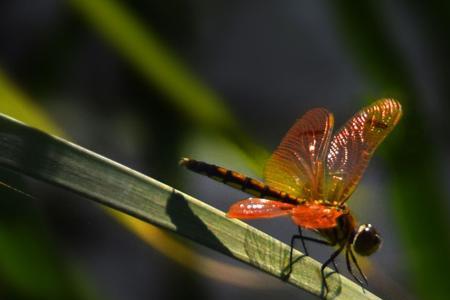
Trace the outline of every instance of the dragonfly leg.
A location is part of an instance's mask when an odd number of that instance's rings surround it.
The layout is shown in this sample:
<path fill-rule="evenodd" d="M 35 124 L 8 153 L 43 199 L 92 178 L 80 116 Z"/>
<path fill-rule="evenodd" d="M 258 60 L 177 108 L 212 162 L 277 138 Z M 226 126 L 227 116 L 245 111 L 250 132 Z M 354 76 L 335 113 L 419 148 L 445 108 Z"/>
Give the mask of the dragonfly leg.
<path fill-rule="evenodd" d="M 302 229 L 299 225 L 298 230 L 298 235 L 293 236 L 299 238 L 300 238 L 304 251 L 304 254 L 307 256 L 309 256 L 308 250 L 307 250 L 305 242 L 305 237 L 303 237 L 302 230 Z M 293 245 L 292 240 L 291 241 L 291 254 L 292 252 Z"/>
<path fill-rule="evenodd" d="M 308 250 L 307 250 L 305 241 L 309 241 L 317 243 L 326 245 L 330 245 L 330 243 L 324 240 L 322 240 L 310 237 L 303 236 L 301 227 L 298 227 L 298 234 L 292 236 L 290 246 L 289 269 L 287 273 L 286 272 L 286 276 L 289 276 L 292 271 L 293 259 L 293 255 L 294 245 L 296 240 L 299 239 L 301 240 L 305 255 L 309 256 Z"/>
<path fill-rule="evenodd" d="M 306 250 L 305 246 L 302 234 L 301 228 L 299 226 L 299 234 L 295 235 L 292 236 L 290 244 L 290 248 L 289 263 L 289 268 L 287 273 L 286 273 L 285 277 L 287 277 L 292 273 L 293 257 L 293 253 L 295 241 L 298 239 L 301 239 L 304 249 Z M 305 254 L 308 255 L 307 252 L 308 251 L 305 251 Z"/>
<path fill-rule="evenodd" d="M 332 263 L 334 268 L 337 273 L 340 273 L 336 263 L 335 260 L 332 260 Z"/>
<path fill-rule="evenodd" d="M 362 271 L 360 267 L 352 250 L 351 250 L 348 245 L 346 252 L 347 268 L 350 273 L 356 281 L 360 284 L 363 289 L 364 287 L 363 288 L 364 283 L 367 287 L 368 286 L 368 282 L 367 278 L 363 272 Z M 349 254 L 351 259 L 357 268 L 358 271 L 361 276 L 362 276 L 363 280 L 363 281 L 356 277 L 351 267 L 351 263 L 350 263 L 348 258 Z"/>
<path fill-rule="evenodd" d="M 334 252 L 332 254 L 329 259 L 328 258 L 322 266 L 321 269 L 321 273 L 322 277 L 323 285 L 326 291 L 328 291 L 328 286 L 326 281 L 325 272 L 325 268 L 331 263 L 335 264 L 334 263 L 334 260 L 342 251 L 345 246 L 346 245 L 342 245 Z"/>

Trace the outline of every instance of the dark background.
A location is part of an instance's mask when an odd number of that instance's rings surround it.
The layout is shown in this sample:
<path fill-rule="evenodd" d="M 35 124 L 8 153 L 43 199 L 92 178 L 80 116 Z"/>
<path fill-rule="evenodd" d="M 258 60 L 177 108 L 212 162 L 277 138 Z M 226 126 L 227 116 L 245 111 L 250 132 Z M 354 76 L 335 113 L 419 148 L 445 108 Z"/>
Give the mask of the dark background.
<path fill-rule="evenodd" d="M 15 1 L 0 1 L 0 94 L 6 89 L 2 81 L 9 82 L 26 97 L 34 108 L 45 114 L 74 142 L 191 194 L 224 211 L 232 202 L 242 198 L 242 194 L 179 168 L 177 162 L 180 156 L 190 156 L 259 176 L 263 160 L 299 116 L 312 107 L 326 107 L 335 114 L 337 127 L 365 104 L 382 97 L 395 97 L 403 104 L 404 117 L 392 135 L 381 146 L 349 204 L 360 221 L 374 224 L 385 238 L 383 248 L 362 265 L 368 274 L 371 291 L 384 299 L 442 299 L 450 292 L 446 277 L 450 267 L 449 200 L 449 95 L 450 5 L 436 1 L 369 1 L 365 2 L 335 1 L 91 1 Z M 23 178 L 16 174 L 4 173 L 10 182 L 22 182 L 35 200 L 2 189 L 0 220 L 0 295 L 2 299 L 179 299 L 191 297 L 195 299 L 270 299 L 315 298 L 274 278 L 257 273 L 256 284 L 246 286 L 227 283 L 179 265 L 142 241 L 96 205 L 86 203 L 68 192 Z M 286 242 L 296 230 L 288 219 L 254 221 L 250 223 Z M 246 269 L 251 268 L 181 239 L 197 253 Z M 311 246 L 313 257 L 323 261 L 332 249 Z M 6 113 L 12 107 L 29 112 L 28 108 L 15 106 L 5 96 L 0 102 Z M 120 15 L 111 13 L 110 6 L 119 3 L 120 12 L 130 17 L 123 23 Z M 141 50 L 158 49 L 172 64 L 158 63 L 164 59 L 150 51 Z M 144 28 L 141 36 L 134 28 Z M 188 77 L 188 84 L 177 84 Z"/>

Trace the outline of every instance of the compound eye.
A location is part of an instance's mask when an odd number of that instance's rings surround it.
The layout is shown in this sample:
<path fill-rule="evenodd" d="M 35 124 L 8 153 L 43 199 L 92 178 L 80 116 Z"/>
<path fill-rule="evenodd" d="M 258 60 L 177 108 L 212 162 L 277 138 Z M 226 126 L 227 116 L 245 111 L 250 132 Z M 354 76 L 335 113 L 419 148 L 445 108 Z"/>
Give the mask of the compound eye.
<path fill-rule="evenodd" d="M 374 253 L 380 248 L 382 241 L 380 236 L 374 227 L 370 224 L 362 224 L 358 229 L 353 240 L 353 248 L 356 253 L 362 256 L 368 256 Z"/>

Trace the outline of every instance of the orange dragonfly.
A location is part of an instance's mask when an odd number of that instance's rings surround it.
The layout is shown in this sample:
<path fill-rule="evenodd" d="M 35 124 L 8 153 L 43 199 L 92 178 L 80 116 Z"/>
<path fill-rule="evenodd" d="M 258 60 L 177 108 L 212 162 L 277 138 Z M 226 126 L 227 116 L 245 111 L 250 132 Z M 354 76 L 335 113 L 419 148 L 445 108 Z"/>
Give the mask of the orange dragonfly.
<path fill-rule="evenodd" d="M 270 218 L 289 215 L 298 228 L 298 234 L 291 238 L 290 271 L 292 267 L 292 253 L 295 240 L 300 239 L 306 254 L 305 240 L 338 247 L 321 267 L 323 282 L 327 288 L 324 273 L 325 267 L 332 263 L 336 267 L 334 260 L 345 248 L 347 269 L 357 282 L 364 284 L 353 272 L 351 262 L 356 266 L 366 285 L 368 280 L 359 266 L 354 253 L 363 256 L 369 256 L 380 248 L 382 240 L 375 228 L 370 224 L 357 225 L 346 203 L 358 184 L 376 148 L 397 124 L 402 114 L 401 104 L 394 99 L 381 99 L 360 110 L 336 133 L 332 135 L 334 120 L 332 113 L 323 108 L 315 108 L 304 114 L 287 133 L 266 164 L 264 172 L 264 182 L 246 176 L 234 171 L 207 163 L 185 158 L 181 159 L 180 164 L 193 171 L 209 177 L 254 196 L 234 203 L 228 211 L 228 217 L 241 219 Z M 303 236 L 302 228 L 314 231 L 324 238 L 324 240 Z"/>

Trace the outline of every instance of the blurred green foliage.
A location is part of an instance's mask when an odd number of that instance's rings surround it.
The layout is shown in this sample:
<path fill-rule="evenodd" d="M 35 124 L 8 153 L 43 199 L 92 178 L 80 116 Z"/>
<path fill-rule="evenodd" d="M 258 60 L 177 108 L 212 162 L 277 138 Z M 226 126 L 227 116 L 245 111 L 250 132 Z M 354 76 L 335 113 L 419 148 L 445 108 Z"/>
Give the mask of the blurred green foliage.
<path fill-rule="evenodd" d="M 123 57 L 137 72 L 143 76 L 150 86 L 156 86 L 167 96 L 162 99 L 167 102 L 185 118 L 189 120 L 190 126 L 201 127 L 203 131 L 211 131 L 228 139 L 240 147 L 247 157 L 247 163 L 260 172 L 262 163 L 268 155 L 264 150 L 254 144 L 239 126 L 236 120 L 218 96 L 198 79 L 164 44 L 152 30 L 149 26 L 144 26 L 127 7 L 114 0 L 100 0 L 96 1 L 82 0 L 71 0 L 71 3 L 81 14 Z M 171 140 L 176 143 L 176 138 Z"/>
<path fill-rule="evenodd" d="M 67 299 L 71 300 L 96 299 L 87 280 L 87 276 L 68 263 L 60 254 L 48 230 L 48 226 L 42 219 L 42 211 L 23 195 L 3 187 L 0 191 L 1 198 L 0 217 L 0 280 L 1 284 L 0 297 L 7 300 L 24 299 L 48 300 Z M 3 169 L 0 176 L 16 186 L 20 186 L 18 175 L 7 174 Z"/>
<path fill-rule="evenodd" d="M 415 287 L 423 299 L 446 299 L 450 293 L 450 286 L 447 282 L 446 272 L 450 267 L 450 237 L 448 233 L 450 227 L 445 200 L 438 169 L 437 153 L 431 138 L 420 103 L 419 94 L 404 56 L 390 37 L 389 27 L 382 23 L 380 3 L 370 2 L 339 1 L 334 4 L 340 24 L 345 32 L 344 38 L 349 42 L 350 48 L 357 57 L 370 79 L 377 84 L 386 96 L 395 95 L 404 106 L 404 116 L 399 125 L 400 132 L 393 134 L 394 138 L 386 143 L 385 155 L 388 160 L 391 173 L 392 207 L 400 236 L 405 246 L 405 254 L 412 271 L 411 275 Z"/>
<path fill-rule="evenodd" d="M 440 172 L 436 152 L 429 136 L 426 118 L 421 110 L 419 92 L 404 55 L 389 33 L 390 27 L 384 23 L 379 4 L 375 2 L 338 1 L 332 5 L 344 37 L 369 80 L 377 86 L 379 94 L 369 97 L 395 96 L 403 103 L 404 117 L 383 149 L 391 170 L 392 210 L 404 248 L 414 287 L 424 299 L 445 299 L 450 292 L 445 273 L 450 267 L 450 243 L 449 228 L 445 197 L 438 176 Z M 169 178 L 177 167 L 173 162 L 186 144 L 197 144 L 186 147 L 198 153 L 208 153 L 207 146 L 197 146 L 206 138 L 211 140 L 210 148 L 219 162 L 226 162 L 231 166 L 244 163 L 258 174 L 268 153 L 252 142 L 239 125 L 229 109 L 213 91 L 201 82 L 162 41 L 158 33 L 142 23 L 129 9 L 129 3 L 111 0 L 71 0 L 69 7 L 85 20 L 88 28 L 94 30 L 113 46 L 125 62 L 151 87 L 156 87 L 163 95 L 160 99 L 164 104 L 151 103 L 153 109 L 147 110 L 135 103 L 136 111 L 149 119 L 156 128 L 154 132 L 159 143 L 152 149 L 158 159 L 157 174 L 162 178 Z M 55 253 L 51 240 L 39 219 L 39 210 L 16 205 L 25 201 L 18 195 L 11 195 L 11 191 L 5 190 L 3 215 L 16 215 L 13 211 L 19 207 L 24 209 L 24 215 L 13 221 L 4 217 L 1 222 L 12 222 L 3 226 L 0 232 L 0 243 L 9 245 L 0 249 L 2 285 L 5 299 L 57 299 L 62 294 L 84 299 L 71 289 L 78 284 L 70 270 Z M 42 110 L 14 87 L 0 70 L 0 110 L 39 128 L 61 135 Z M 446 96 L 450 95 L 447 83 L 449 39 L 449 10 L 435 0 L 422 4 L 416 1 L 411 4 L 423 14 L 423 26 L 430 35 L 430 39 L 441 45 L 441 55 L 447 59 L 440 66 L 440 85 L 447 87 Z M 33 263 L 23 256 L 28 253 L 28 243 L 35 245 Z M 236 153 L 237 160 L 233 161 L 223 153 Z M 165 132 L 158 132 L 158 124 L 165 123 Z M 13 178 L 14 183 L 20 186 L 20 180 Z M 167 122 L 167 118 L 176 115 L 173 119 Z M 24 240 L 16 240 L 19 234 Z M 42 278 L 36 279 L 38 274 L 42 274 Z M 27 273 L 26 265 L 31 267 Z"/>

